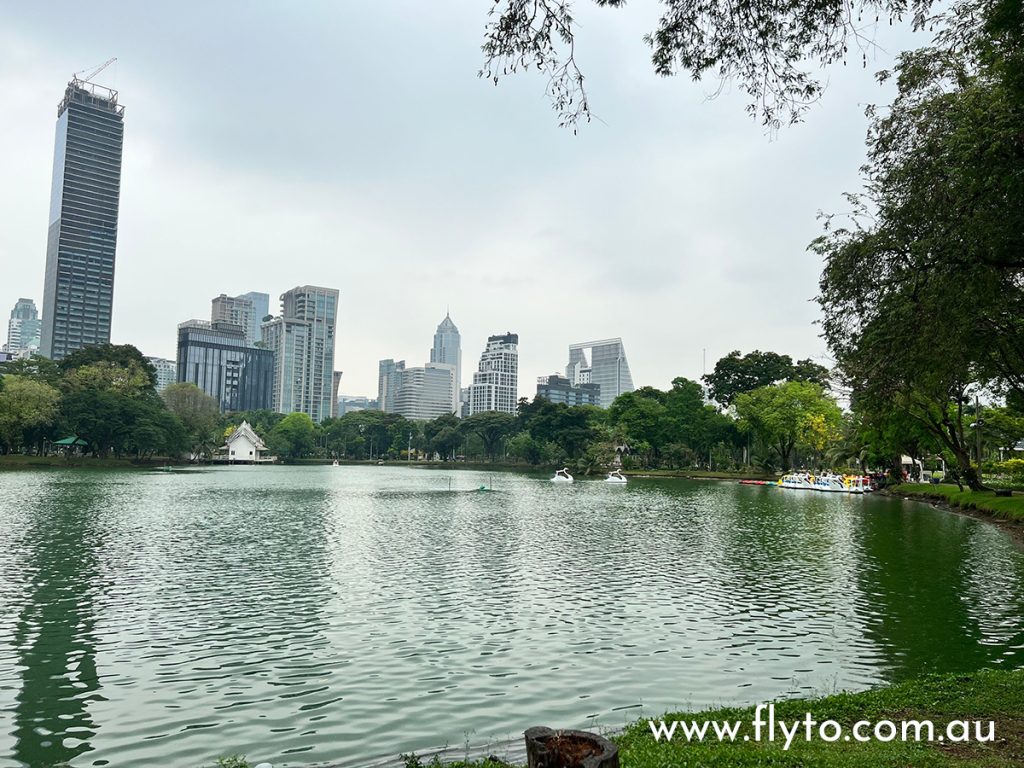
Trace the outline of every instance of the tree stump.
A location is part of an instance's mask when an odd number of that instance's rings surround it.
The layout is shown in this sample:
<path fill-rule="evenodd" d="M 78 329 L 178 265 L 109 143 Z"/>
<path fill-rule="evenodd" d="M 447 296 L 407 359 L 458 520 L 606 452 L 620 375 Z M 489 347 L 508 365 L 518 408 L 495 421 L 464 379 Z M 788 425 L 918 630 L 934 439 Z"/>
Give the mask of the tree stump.
<path fill-rule="evenodd" d="M 608 740 L 596 734 L 578 730 L 555 730 L 545 727 L 532 727 L 525 732 L 525 737 L 528 768 L 619 768 L 618 747 Z"/>

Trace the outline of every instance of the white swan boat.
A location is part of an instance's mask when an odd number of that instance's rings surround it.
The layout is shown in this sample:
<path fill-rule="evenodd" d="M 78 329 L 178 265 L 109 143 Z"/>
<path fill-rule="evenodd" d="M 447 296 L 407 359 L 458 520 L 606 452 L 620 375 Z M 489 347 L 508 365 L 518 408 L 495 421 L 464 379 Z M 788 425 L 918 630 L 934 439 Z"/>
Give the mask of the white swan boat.
<path fill-rule="evenodd" d="M 620 471 L 616 470 L 609 473 L 604 482 L 608 484 L 619 485 L 626 485 L 628 480 Z"/>
<path fill-rule="evenodd" d="M 573 483 L 575 478 L 569 473 L 567 468 L 563 468 L 563 469 L 556 471 L 555 475 L 551 478 L 551 482 L 564 483 Z"/>

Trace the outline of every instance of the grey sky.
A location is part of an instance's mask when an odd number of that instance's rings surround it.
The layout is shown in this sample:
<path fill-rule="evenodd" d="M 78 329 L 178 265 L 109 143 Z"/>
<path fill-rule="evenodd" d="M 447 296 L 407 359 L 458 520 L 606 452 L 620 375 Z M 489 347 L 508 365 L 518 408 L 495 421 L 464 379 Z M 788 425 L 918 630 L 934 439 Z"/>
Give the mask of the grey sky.
<path fill-rule="evenodd" d="M 56 107 L 70 74 L 116 55 L 120 60 L 96 80 L 119 90 L 127 113 L 112 341 L 135 344 L 146 354 L 174 357 L 177 322 L 208 315 L 212 296 L 257 290 L 270 293 L 274 312 L 280 292 L 299 284 L 323 284 L 342 291 L 337 361 L 346 394 L 375 394 L 378 358 L 393 357 L 422 365 L 446 306 L 462 332 L 464 383 L 468 383 L 487 335 L 511 330 L 520 334 L 520 394 L 533 395 L 535 377 L 564 368 L 569 343 L 622 335 L 636 385 L 666 386 L 677 375 L 698 378 L 704 346 L 709 364 L 732 349 L 764 349 L 821 359 L 825 349 L 813 324 L 819 263 L 805 246 L 820 231 L 816 212 L 843 210 L 842 191 L 855 191 L 864 154 L 865 104 L 889 100 L 870 75 L 892 61 L 880 51 L 865 71 L 857 60 L 830 70 L 827 96 L 802 125 L 783 129 L 773 141 L 744 113 L 745 95 L 733 89 L 708 102 L 715 85 L 655 77 L 640 37 L 657 22 L 658 5 L 650 1 L 613 11 L 579 0 L 579 56 L 597 120 L 575 135 L 559 127 L 533 72 L 492 84 L 476 78 L 488 0 L 275 3 L 267 2 L 89 3 L 0 1 L 0 211 L 0 310 L 4 319 L 20 295 L 41 301 Z M 924 37 L 880 28 L 879 43 L 894 53 Z"/>

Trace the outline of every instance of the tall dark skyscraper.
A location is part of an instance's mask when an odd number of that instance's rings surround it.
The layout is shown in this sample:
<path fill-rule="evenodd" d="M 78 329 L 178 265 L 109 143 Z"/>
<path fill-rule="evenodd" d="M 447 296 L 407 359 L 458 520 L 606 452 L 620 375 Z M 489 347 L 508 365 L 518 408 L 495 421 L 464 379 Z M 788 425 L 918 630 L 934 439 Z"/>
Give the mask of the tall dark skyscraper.
<path fill-rule="evenodd" d="M 118 104 L 118 92 L 76 78 L 69 83 L 58 110 L 46 260 L 41 341 L 41 354 L 57 360 L 82 347 L 110 342 L 110 332 L 122 157 L 124 108 Z"/>

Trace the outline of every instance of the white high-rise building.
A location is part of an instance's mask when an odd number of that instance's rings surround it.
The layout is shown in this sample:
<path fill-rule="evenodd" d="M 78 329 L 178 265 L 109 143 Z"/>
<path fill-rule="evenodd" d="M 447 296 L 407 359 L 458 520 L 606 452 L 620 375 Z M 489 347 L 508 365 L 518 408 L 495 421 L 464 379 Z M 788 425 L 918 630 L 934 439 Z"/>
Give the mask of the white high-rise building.
<path fill-rule="evenodd" d="M 454 370 L 454 385 L 450 412 L 459 415 L 460 409 L 459 400 L 462 383 L 461 370 L 461 337 L 458 329 L 450 318 L 450 314 L 446 314 L 446 318 L 437 326 L 430 355 L 430 362 L 452 366 Z"/>
<path fill-rule="evenodd" d="M 518 356 L 518 335 L 510 332 L 502 335 L 490 336 L 469 389 L 469 415 L 489 411 L 497 411 L 515 414 L 517 410 Z"/>
<path fill-rule="evenodd" d="M 275 358 L 272 400 L 274 410 L 283 413 L 306 412 L 316 423 L 335 415 L 334 383 L 335 334 L 339 295 L 338 290 L 314 286 L 299 286 L 281 295 L 282 315 L 262 324 L 262 338 L 264 346 L 274 351 Z"/>
<path fill-rule="evenodd" d="M 577 387 L 584 384 L 596 384 L 600 386 L 600 407 L 607 408 L 620 395 L 634 390 L 629 367 L 625 354 L 621 338 L 603 340 L 570 345 L 569 350 L 569 362 L 566 368 L 566 377 L 573 387 Z M 587 356 L 588 350 L 590 354 L 589 362 Z"/>
<path fill-rule="evenodd" d="M 8 325 L 7 340 L 4 350 L 15 356 L 32 351 L 38 351 L 42 326 L 34 300 L 26 298 L 19 298 L 11 312 Z"/>
<path fill-rule="evenodd" d="M 175 383 L 177 378 L 177 361 L 153 356 L 146 356 L 146 360 L 154 367 L 156 374 L 156 392 L 161 393 L 171 384 Z"/>
<path fill-rule="evenodd" d="M 430 420 L 446 415 L 457 414 L 453 402 L 455 398 L 455 370 L 453 366 L 440 363 L 427 363 L 423 367 L 405 368 L 397 372 L 397 386 L 391 411 L 412 420 Z"/>

